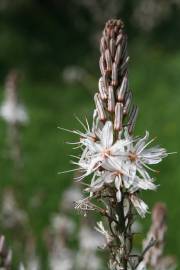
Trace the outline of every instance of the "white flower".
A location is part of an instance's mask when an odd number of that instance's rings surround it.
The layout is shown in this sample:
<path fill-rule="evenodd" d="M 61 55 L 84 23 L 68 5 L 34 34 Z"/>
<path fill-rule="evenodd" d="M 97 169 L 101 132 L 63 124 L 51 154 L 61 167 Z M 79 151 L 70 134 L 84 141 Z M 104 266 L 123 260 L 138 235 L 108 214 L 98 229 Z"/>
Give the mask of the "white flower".
<path fill-rule="evenodd" d="M 75 265 L 72 266 L 76 266 L 72 269 L 85 270 L 83 269 L 90 270 L 95 270 L 102 269 L 102 261 L 94 251 L 91 251 L 87 252 L 86 250 L 80 249 L 81 250 L 77 253 L 76 258 Z"/>
<path fill-rule="evenodd" d="M 96 192 L 100 190 L 105 186 L 103 185 L 109 185 L 113 183 L 116 189 L 116 197 L 118 202 L 120 202 L 122 197 L 121 192 L 121 191 L 124 186 L 130 193 L 133 193 L 140 189 L 145 190 L 156 190 L 156 186 L 153 182 L 152 183 L 153 179 L 143 179 L 136 175 L 134 179 L 125 175 L 122 175 L 118 170 L 114 172 L 105 171 L 94 174 L 91 183 L 90 187 L 86 188 L 86 191 L 91 192 L 91 197 L 95 191 Z"/>
<path fill-rule="evenodd" d="M 56 214 L 54 214 L 51 219 L 51 225 L 53 232 L 57 234 L 58 233 L 64 232 L 65 233 L 68 235 L 70 235 L 74 233 L 75 229 L 75 223 L 69 218 L 64 215 Z"/>
<path fill-rule="evenodd" d="M 96 251 L 98 247 L 102 246 L 104 244 L 104 240 L 103 236 L 98 233 L 98 232 L 91 229 L 86 225 L 82 225 L 80 229 L 79 236 L 79 238 L 80 248 L 85 251 Z"/>
<path fill-rule="evenodd" d="M 74 254 L 69 250 L 65 248 L 61 247 L 60 250 L 56 250 L 56 249 L 52 251 L 49 255 L 49 269 L 52 270 L 57 270 L 61 269 L 66 270 L 71 270 L 73 269 L 74 261 Z"/>
<path fill-rule="evenodd" d="M 140 140 L 135 140 L 137 141 L 135 145 L 134 145 L 133 141 L 131 144 L 127 145 L 128 149 L 128 156 L 131 163 L 134 169 L 134 177 L 138 171 L 139 175 L 145 179 L 150 179 L 149 173 L 148 173 L 146 169 L 148 169 L 153 171 L 155 171 L 148 166 L 151 165 L 156 164 L 160 162 L 161 162 L 163 158 L 164 158 L 168 155 L 165 149 L 158 146 L 152 147 L 148 149 L 147 150 L 147 146 L 155 139 L 153 139 L 148 142 L 149 134 L 146 130 L 146 133 L 144 137 L 139 139 Z M 129 140 L 129 136 L 126 130 L 125 132 L 125 138 Z"/>
<path fill-rule="evenodd" d="M 115 172 L 113 171 L 118 171 L 124 174 L 129 175 L 127 171 L 124 170 L 126 163 L 123 164 L 124 160 L 125 148 L 130 142 L 124 139 L 119 139 L 114 144 L 113 131 L 113 126 L 111 121 L 107 121 L 99 135 L 98 140 L 94 140 L 87 138 L 83 139 L 81 142 L 85 148 L 80 159 L 78 163 L 74 162 L 74 164 L 78 164 L 81 169 L 85 171 L 84 175 L 79 178 L 80 180 L 87 176 L 93 172 L 97 171 L 100 167 L 105 170 Z M 132 167 L 126 167 L 130 170 Z"/>
<path fill-rule="evenodd" d="M 3 119 L 4 117 L 4 120 L 10 123 L 19 123 L 23 124 L 28 122 L 28 116 L 25 107 L 21 104 L 15 104 L 14 102 L 10 101 L 5 101 L 2 105 L 0 109 L 0 114 Z"/>
<path fill-rule="evenodd" d="M 134 138 L 129 135 L 127 128 L 120 132 L 114 132 L 112 121 L 105 121 L 104 127 L 97 116 L 97 112 L 95 109 L 93 119 L 93 126 L 91 130 L 87 121 L 85 125 L 79 120 L 85 130 L 85 133 L 78 131 L 71 131 L 74 133 L 80 135 L 81 139 L 78 143 L 83 150 L 82 155 L 77 162 L 73 162 L 73 164 L 78 165 L 82 174 L 75 179 L 80 181 L 89 175 L 93 174 L 90 186 L 85 190 L 89 192 L 92 197 L 94 193 L 102 190 L 108 185 L 114 185 L 116 190 L 116 198 L 118 202 L 121 202 L 123 189 L 126 189 L 131 195 L 140 189 L 145 190 L 155 190 L 157 186 L 155 185 L 152 177 L 150 177 L 148 170 L 154 171 L 149 165 L 157 164 L 165 157 L 168 155 L 165 149 L 158 146 L 152 147 L 148 149 L 147 146 L 154 140 L 148 141 L 149 135 L 148 131 L 143 138 Z M 143 217 L 144 214 L 140 213 Z"/>

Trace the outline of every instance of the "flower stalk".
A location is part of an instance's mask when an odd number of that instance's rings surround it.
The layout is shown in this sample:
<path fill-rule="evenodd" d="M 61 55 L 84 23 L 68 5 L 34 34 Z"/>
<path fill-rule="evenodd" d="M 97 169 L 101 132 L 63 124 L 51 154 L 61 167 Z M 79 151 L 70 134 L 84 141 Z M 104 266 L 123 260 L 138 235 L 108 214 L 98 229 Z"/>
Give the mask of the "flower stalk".
<path fill-rule="evenodd" d="M 141 190 L 155 190 L 156 186 L 153 178 L 149 172 L 155 170 L 151 168 L 151 165 L 159 163 L 167 154 L 166 150 L 158 146 L 147 148 L 155 139 L 149 141 L 149 133 L 146 131 L 145 137 L 134 137 L 133 135 L 139 108 L 133 104 L 132 92 L 129 87 L 128 72 L 128 67 L 129 57 L 127 51 L 127 36 L 124 30 L 124 23 L 120 20 L 109 20 L 105 25 L 100 43 L 100 50 L 101 54 L 99 63 L 101 74 L 98 85 L 99 89 L 94 98 L 96 107 L 94 111 L 92 129 L 87 122 L 86 127 L 82 122 L 82 125 L 85 131 L 71 131 L 75 134 L 80 136 L 80 141 L 76 143 L 82 150 L 82 154 L 74 164 L 77 165 L 82 174 L 75 179 L 81 181 L 85 186 L 84 192 L 88 193 L 87 198 L 75 204 L 75 208 L 86 214 L 89 211 L 97 211 L 103 216 L 103 220 L 98 223 L 96 229 L 105 236 L 106 242 L 104 248 L 108 250 L 110 255 L 109 262 L 109 269 L 114 270 L 118 270 L 137 269 L 144 257 L 146 252 L 153 246 L 151 242 L 140 255 L 132 253 L 134 233 L 132 226 L 138 213 L 141 217 L 145 217 L 148 207 L 144 201 L 140 198 Z M 85 182 L 86 176 L 91 176 L 91 182 Z"/>

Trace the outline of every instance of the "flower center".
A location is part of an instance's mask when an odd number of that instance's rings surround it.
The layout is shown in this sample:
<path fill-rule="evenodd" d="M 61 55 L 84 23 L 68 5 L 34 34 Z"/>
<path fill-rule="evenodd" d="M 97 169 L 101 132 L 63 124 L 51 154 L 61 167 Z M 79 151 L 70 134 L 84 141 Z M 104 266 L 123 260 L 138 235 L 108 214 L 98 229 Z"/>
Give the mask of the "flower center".
<path fill-rule="evenodd" d="M 102 152 L 102 156 L 105 158 L 109 156 L 110 154 L 111 156 L 111 153 L 110 149 L 104 149 Z"/>
<path fill-rule="evenodd" d="M 137 158 L 137 157 L 136 153 L 134 153 L 130 151 L 128 156 L 131 161 L 135 161 Z"/>

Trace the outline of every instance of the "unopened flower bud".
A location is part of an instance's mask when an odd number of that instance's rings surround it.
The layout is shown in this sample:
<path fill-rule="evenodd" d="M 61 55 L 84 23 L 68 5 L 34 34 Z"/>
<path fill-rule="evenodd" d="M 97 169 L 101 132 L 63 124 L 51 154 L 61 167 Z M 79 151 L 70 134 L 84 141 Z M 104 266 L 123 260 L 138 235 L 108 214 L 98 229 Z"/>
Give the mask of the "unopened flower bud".
<path fill-rule="evenodd" d="M 113 86 L 117 86 L 118 84 L 118 68 L 116 64 L 117 63 L 113 63 L 112 68 L 112 84 Z"/>
<path fill-rule="evenodd" d="M 121 85 L 117 90 L 117 99 L 119 102 L 123 102 L 124 100 L 125 94 L 128 89 L 128 81 L 127 74 L 126 74 L 123 79 Z"/>
<path fill-rule="evenodd" d="M 115 112 L 114 125 L 114 129 L 118 131 L 120 131 L 122 128 L 123 110 L 123 106 L 122 103 L 120 103 L 118 102 L 115 107 Z"/>
<path fill-rule="evenodd" d="M 125 101 L 124 110 L 123 111 L 124 115 L 126 115 L 130 112 L 129 111 L 131 105 L 132 97 L 132 93 L 130 90 L 127 94 L 127 97 Z"/>
<path fill-rule="evenodd" d="M 115 108 L 115 100 L 113 86 L 109 86 L 108 91 L 108 111 L 110 112 L 114 112 Z"/>
<path fill-rule="evenodd" d="M 106 119 L 106 115 L 103 105 L 102 100 L 100 98 L 98 93 L 96 93 L 94 97 L 95 102 L 98 113 L 99 118 L 101 121 L 105 121 Z"/>
<path fill-rule="evenodd" d="M 105 84 L 103 77 L 102 76 L 99 80 L 99 84 L 98 87 L 99 85 L 99 90 L 102 101 L 103 100 L 107 99 L 107 92 Z"/>
<path fill-rule="evenodd" d="M 107 69 L 107 71 L 111 71 L 112 69 L 112 61 L 109 49 L 106 49 L 105 52 L 105 57 Z"/>

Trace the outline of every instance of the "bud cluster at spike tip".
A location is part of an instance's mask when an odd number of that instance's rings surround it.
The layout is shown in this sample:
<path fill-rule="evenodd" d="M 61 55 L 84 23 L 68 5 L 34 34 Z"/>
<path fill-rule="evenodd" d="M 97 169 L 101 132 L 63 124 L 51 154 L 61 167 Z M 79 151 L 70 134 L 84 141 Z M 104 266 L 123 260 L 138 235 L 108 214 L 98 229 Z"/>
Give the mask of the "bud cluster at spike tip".
<path fill-rule="evenodd" d="M 101 53 L 99 65 L 100 66 L 101 76 L 99 80 L 99 92 L 97 95 L 101 101 L 101 103 L 96 101 L 96 105 L 99 117 L 100 120 L 104 122 L 109 119 L 108 114 L 113 113 L 115 114 L 114 125 L 114 130 L 121 130 L 123 126 L 122 124 L 126 115 L 129 119 L 127 123 L 128 128 L 131 135 L 134 129 L 135 123 L 137 118 L 138 110 L 137 106 L 132 106 L 132 93 L 129 89 L 128 78 L 128 70 L 127 72 L 129 58 L 127 52 L 127 37 L 123 30 L 124 26 L 123 22 L 120 20 L 111 20 L 106 23 L 102 36 L 100 43 L 100 51 Z M 117 118 L 121 121 L 117 125 Z"/>

